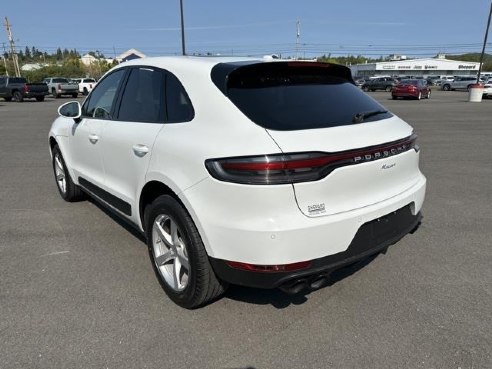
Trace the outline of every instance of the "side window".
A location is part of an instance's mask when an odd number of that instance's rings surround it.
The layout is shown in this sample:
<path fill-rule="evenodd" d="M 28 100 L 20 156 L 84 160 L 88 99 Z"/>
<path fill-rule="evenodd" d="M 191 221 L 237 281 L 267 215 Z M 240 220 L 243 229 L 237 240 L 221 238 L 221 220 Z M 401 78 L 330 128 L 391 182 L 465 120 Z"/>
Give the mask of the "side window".
<path fill-rule="evenodd" d="M 0 86 L 5 86 L 6 84 L 6 78 L 4 77 L 0 77 Z"/>
<path fill-rule="evenodd" d="M 115 99 L 118 87 L 126 71 L 123 69 L 119 69 L 103 79 L 92 92 L 89 99 L 86 102 L 82 108 L 82 116 L 88 117 L 92 117 L 100 119 L 110 119 L 112 106 Z"/>
<path fill-rule="evenodd" d="M 164 122 L 165 114 L 164 104 L 165 100 L 164 95 L 164 83 L 165 85 L 164 74 L 162 71 L 142 67 L 132 69 L 125 87 L 120 106 L 118 116 L 118 120 L 154 123 L 160 123 Z"/>
<path fill-rule="evenodd" d="M 184 88 L 176 77 L 172 73 L 167 73 L 166 84 L 166 102 L 168 121 L 171 122 L 187 122 L 192 120 L 194 116 L 194 110 L 187 94 Z"/>

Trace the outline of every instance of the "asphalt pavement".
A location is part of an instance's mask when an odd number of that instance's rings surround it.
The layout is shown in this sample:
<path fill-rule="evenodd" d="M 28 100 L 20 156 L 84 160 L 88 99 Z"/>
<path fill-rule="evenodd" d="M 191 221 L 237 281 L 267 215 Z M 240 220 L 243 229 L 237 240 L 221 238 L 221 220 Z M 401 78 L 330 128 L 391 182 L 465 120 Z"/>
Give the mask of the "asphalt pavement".
<path fill-rule="evenodd" d="M 165 295 L 153 273 L 145 244 L 141 238 L 93 202 L 65 203 L 58 194 L 52 172 L 48 148 L 48 131 L 59 105 L 69 99 L 48 99 L 44 102 L 0 103 L 0 368 L 85 368 L 385 368 L 492 368 L 492 99 L 477 103 L 467 103 L 467 93 L 434 91 L 431 100 L 391 100 L 385 91 L 370 94 L 415 127 L 421 148 L 421 168 L 428 179 L 423 225 L 415 234 L 406 236 L 385 254 L 337 273 L 329 285 L 305 296 L 290 297 L 281 292 L 234 287 L 221 299 L 198 310 L 188 311 L 174 305 Z"/>

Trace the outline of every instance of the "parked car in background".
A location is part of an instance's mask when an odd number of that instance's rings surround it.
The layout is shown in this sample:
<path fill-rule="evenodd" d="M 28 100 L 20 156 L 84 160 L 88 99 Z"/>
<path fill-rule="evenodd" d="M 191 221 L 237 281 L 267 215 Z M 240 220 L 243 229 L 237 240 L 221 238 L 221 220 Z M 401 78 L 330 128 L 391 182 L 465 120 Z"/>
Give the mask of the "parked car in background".
<path fill-rule="evenodd" d="M 46 78 L 42 81 L 48 85 L 49 92 L 54 96 L 52 97 L 58 98 L 64 95 L 69 95 L 75 98 L 78 96 L 79 90 L 78 84 L 70 82 L 68 78 L 55 77 L 51 78 Z"/>
<path fill-rule="evenodd" d="M 161 57 L 132 60 L 116 66 L 102 78 L 82 105 L 77 100 L 62 105 L 48 135 L 55 183 L 62 198 L 67 201 L 80 200 L 84 192 L 94 197 L 145 234 L 152 266 L 164 290 L 173 301 L 184 308 L 195 308 L 215 299 L 231 284 L 262 288 L 279 288 L 291 294 L 323 287 L 332 271 L 383 251 L 419 226 L 427 179 L 419 169 L 420 151 L 413 128 L 354 85 L 349 67 L 334 64 L 230 58 Z"/>
<path fill-rule="evenodd" d="M 470 86 L 476 83 L 477 77 L 471 76 L 457 76 L 451 81 L 443 81 L 441 85 L 441 89 L 444 91 L 451 91 L 460 89 L 463 90 L 467 90 L 471 87 Z"/>
<path fill-rule="evenodd" d="M 97 83 L 95 79 L 91 78 L 73 78 L 71 80 L 73 83 L 77 83 L 79 87 L 79 92 L 83 94 L 84 95 L 88 95 L 88 93 L 92 91 L 92 90 L 96 84 Z"/>
<path fill-rule="evenodd" d="M 389 92 L 398 82 L 398 81 L 391 77 L 377 77 L 365 82 L 362 86 L 363 91 L 369 91 L 384 90 Z"/>
<path fill-rule="evenodd" d="M 358 79 L 354 80 L 356 86 L 360 88 L 362 88 L 362 87 L 366 81 L 365 79 Z"/>
<path fill-rule="evenodd" d="M 403 80 L 392 89 L 391 94 L 393 99 L 402 98 L 414 98 L 419 100 L 423 98 L 429 99 L 431 95 L 431 89 L 427 84 L 426 80 L 420 79 L 406 79 L 408 80 Z"/>
<path fill-rule="evenodd" d="M 0 78 L 0 97 L 4 98 L 7 101 L 14 101 L 21 102 L 25 99 L 35 98 L 38 101 L 42 101 L 46 98 L 44 97 L 49 94 L 47 85 L 44 83 L 27 83 L 27 79 L 20 77 L 12 77 L 4 76 Z"/>
<path fill-rule="evenodd" d="M 490 79 L 484 84 L 483 97 L 486 98 L 492 98 L 492 79 Z"/>

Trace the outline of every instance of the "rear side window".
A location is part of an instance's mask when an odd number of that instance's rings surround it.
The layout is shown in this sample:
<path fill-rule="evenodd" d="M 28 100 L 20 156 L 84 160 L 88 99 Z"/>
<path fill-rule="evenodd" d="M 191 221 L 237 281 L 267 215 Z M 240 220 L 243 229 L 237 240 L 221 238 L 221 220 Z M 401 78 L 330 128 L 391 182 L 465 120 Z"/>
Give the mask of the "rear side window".
<path fill-rule="evenodd" d="M 364 122 L 384 119 L 393 116 L 378 103 L 354 85 L 345 67 L 320 63 L 276 62 L 274 63 L 260 63 L 237 68 L 229 74 L 225 93 L 228 97 L 248 118 L 261 127 L 273 130 L 285 131 L 324 128 L 355 124 L 361 122 L 354 118 L 362 113 L 380 112 L 368 115 Z M 220 87 L 212 74 L 213 81 Z"/>
<path fill-rule="evenodd" d="M 164 108 L 164 88 L 165 84 L 164 73 L 161 71 L 148 68 L 133 68 L 130 73 L 121 101 L 118 117 L 118 120 L 126 121 L 145 122 L 153 123 L 164 122 L 165 115 Z"/>
<path fill-rule="evenodd" d="M 168 122 L 184 122 L 191 121 L 194 116 L 194 111 L 187 94 L 184 89 L 184 88 L 176 77 L 170 73 L 167 73 L 166 84 L 166 106 L 168 119 Z"/>
<path fill-rule="evenodd" d="M 95 83 L 95 80 L 93 79 L 84 79 L 83 82 L 86 83 Z"/>

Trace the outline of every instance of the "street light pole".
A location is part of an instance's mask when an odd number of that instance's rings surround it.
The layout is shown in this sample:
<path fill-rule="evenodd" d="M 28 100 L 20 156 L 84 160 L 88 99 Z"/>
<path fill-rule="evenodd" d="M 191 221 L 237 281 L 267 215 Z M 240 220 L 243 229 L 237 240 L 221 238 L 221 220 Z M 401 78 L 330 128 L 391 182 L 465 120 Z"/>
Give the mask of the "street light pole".
<path fill-rule="evenodd" d="M 186 55 L 185 46 L 184 26 L 183 5 L 183 0 L 180 0 L 180 7 L 181 25 L 181 37 L 182 51 L 182 55 Z"/>
<path fill-rule="evenodd" d="M 477 79 L 476 83 L 478 84 L 479 82 L 482 69 L 482 67 L 485 51 L 488 35 L 490 25 L 491 21 L 492 13 L 492 1 L 490 7 L 490 8 L 487 25 L 484 40 L 483 47 L 480 59 L 479 70 L 477 75 Z"/>

